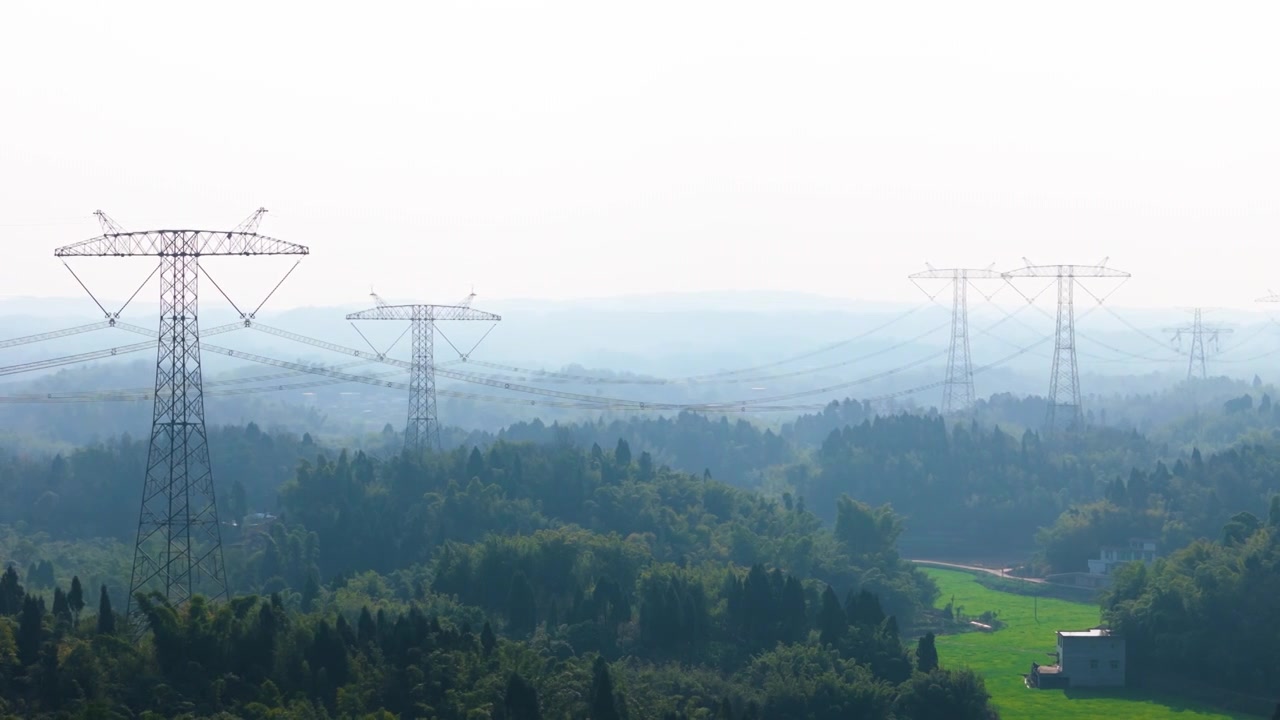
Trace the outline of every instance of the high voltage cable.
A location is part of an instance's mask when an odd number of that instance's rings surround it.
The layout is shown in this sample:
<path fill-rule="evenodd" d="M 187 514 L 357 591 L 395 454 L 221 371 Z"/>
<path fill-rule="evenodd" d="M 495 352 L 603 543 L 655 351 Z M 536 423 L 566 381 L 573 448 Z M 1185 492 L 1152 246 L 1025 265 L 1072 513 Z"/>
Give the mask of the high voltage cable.
<path fill-rule="evenodd" d="M 1089 290 L 1083 283 L 1077 283 L 1085 292 L 1096 300 L 1099 306 L 1103 307 L 1110 314 L 1132 330 L 1162 348 L 1167 350 L 1168 348 L 1166 341 L 1154 337 L 1131 323 L 1109 306 L 1104 306 L 1103 302 L 1106 298 L 1100 298 Z"/>
<path fill-rule="evenodd" d="M 57 398 L 66 400 L 76 397 L 83 397 L 88 401 L 93 401 L 101 396 L 118 395 L 131 397 L 138 396 L 149 398 L 153 396 L 154 387 L 142 387 L 108 391 L 73 391 L 34 393 L 10 397 L 29 397 L 35 399 L 58 396 Z M 203 382 L 203 388 L 219 388 L 230 385 L 246 385 L 291 377 L 308 375 L 304 372 L 292 370 L 262 375 L 220 379 Z M 260 388 L 233 388 L 212 393 L 219 395 L 233 395 L 255 390 L 272 391 L 294 387 L 294 385 L 277 385 Z M 318 381 L 313 380 L 295 385 L 299 387 L 338 383 L 345 381 L 332 380 Z M 367 364 L 367 361 L 359 360 L 354 362 L 341 364 L 333 367 L 340 369 Z M 378 377 L 403 374 L 403 370 L 396 370 L 371 376 Z"/>
<path fill-rule="evenodd" d="M 736 376 L 789 364 L 828 352 L 861 340 L 903 320 L 921 310 L 929 307 L 930 303 L 924 303 L 859 334 L 803 353 L 760 365 L 732 370 L 673 378 L 610 378 L 534 369 L 470 359 L 464 360 L 467 364 L 499 370 L 556 379 L 566 382 L 647 385 L 669 385 L 702 383 L 719 381 L 726 382 L 747 382 L 748 379 L 727 379 Z"/>
<path fill-rule="evenodd" d="M 1074 333 L 1076 337 L 1084 339 L 1111 351 L 1138 360 L 1160 363 L 1182 361 L 1181 353 L 1175 353 L 1176 357 L 1154 358 L 1120 349 L 1081 332 L 1077 329 Z M 1083 289 L 1098 303 L 1075 317 L 1077 322 L 1100 307 L 1119 319 L 1128 327 L 1149 339 L 1154 339 L 1121 317 L 1104 303 L 1111 293 L 1106 294 L 1100 298 L 1088 290 L 1082 282 L 1075 284 Z M 1051 320 L 1055 319 L 1053 315 L 1043 308 L 1033 305 L 1036 310 Z M 1086 357 L 1092 357 L 1107 363 L 1113 360 L 1091 356 L 1086 353 Z M 1163 349 L 1168 350 L 1167 345 L 1163 341 L 1155 340 Z"/>
<path fill-rule="evenodd" d="M 685 403 L 653 402 L 621 398 L 592 396 L 529 386 L 498 378 L 437 368 L 437 374 L 451 379 L 493 387 L 504 390 L 585 403 L 597 406 L 626 407 L 639 409 L 708 410 L 729 406 L 751 405 L 823 394 L 887 377 L 941 356 L 946 353 L 945 349 L 900 367 L 866 377 L 813 389 L 793 392 L 778 396 L 758 397 L 737 400 L 702 403 Z M 377 362 L 408 368 L 410 363 L 286 331 L 254 323 L 249 327 L 314 346 Z M 204 345 L 210 351 L 281 367 L 300 369 L 297 364 L 248 353 Z M 362 383 L 360 376 L 344 375 L 345 379 Z M 134 329 L 126 324 L 122 329 Z"/>
<path fill-rule="evenodd" d="M 495 387 L 500 389 L 561 399 L 621 407 L 675 409 L 704 409 L 732 405 L 754 404 L 814 395 L 860 384 L 891 375 L 903 369 L 916 366 L 947 353 L 945 349 L 896 369 L 864 378 L 806 391 L 800 391 L 781 396 L 708 403 L 658 403 L 619 398 L 593 396 L 539 388 L 511 382 L 501 378 L 458 372 L 437 367 L 436 371 L 438 375 L 452 379 Z M 293 333 L 255 324 L 251 327 L 326 349 L 406 368 L 409 363 L 384 357 Z M 280 361 L 250 354 L 239 353 L 247 359 L 285 367 Z M 205 346 L 215 352 L 236 353 L 232 351 Z"/>
<path fill-rule="evenodd" d="M 792 412 L 824 409 L 830 402 L 784 405 L 763 405 L 759 403 L 823 392 L 873 381 L 908 369 L 908 365 L 865 378 L 813 391 L 769 398 L 753 398 L 751 402 L 744 401 L 698 404 L 640 403 L 639 407 L 625 407 L 630 410 L 687 410 L 711 413 L 768 412 Z M 322 367 L 277 361 L 284 365 L 296 365 L 299 373 L 325 374 L 329 379 L 299 383 L 210 391 L 215 395 L 235 395 L 296 389 L 338 383 L 355 382 L 393 389 L 408 389 L 407 383 L 382 380 L 366 376 L 355 376 L 328 370 Z M 153 397 L 153 391 L 121 391 L 46 393 L 9 396 L 0 396 L 0 404 L 64 403 L 147 400 Z M 530 406 L 582 409 L 618 409 L 607 402 L 570 402 L 509 398 L 441 389 L 441 395 L 462 399 Z M 942 386 L 943 380 L 862 399 L 866 403 L 921 393 Z M 999 366 L 1047 342 L 1051 337 L 1045 337 L 997 360 L 975 368 L 973 373 L 978 374 Z M 236 351 L 227 351 L 234 356 L 244 356 Z M 933 358 L 924 358 L 912 364 L 918 364 Z"/>
<path fill-rule="evenodd" d="M 760 365 L 751 367 L 706 374 L 682 377 L 675 380 L 686 382 L 700 382 L 749 373 L 771 368 L 805 359 L 846 346 L 870 336 L 884 329 L 904 320 L 914 314 L 928 307 L 932 303 L 922 303 L 894 317 L 855 336 L 803 353 Z"/>
<path fill-rule="evenodd" d="M 708 413 L 777 413 L 781 411 L 821 410 L 833 401 L 791 405 L 759 405 L 759 402 L 781 400 L 786 395 L 772 398 L 754 398 L 754 402 L 724 402 L 720 404 L 661 404 L 657 402 L 640 407 L 627 407 L 628 410 L 693 410 Z M 91 402 L 149 400 L 155 392 L 143 391 L 115 391 L 64 393 L 32 393 L 16 396 L 0 396 L 0 404 L 41 404 L 45 402 Z M 212 391 L 210 395 L 246 395 L 258 392 L 278 392 L 287 389 L 323 386 L 327 384 L 355 382 L 393 389 L 407 389 L 409 384 L 353 375 L 340 374 L 342 378 L 321 380 L 264 387 L 234 388 L 223 391 Z M 439 395 L 488 402 L 499 402 L 510 405 L 568 407 L 572 409 L 600 410 L 617 409 L 611 405 L 594 402 L 561 402 L 490 396 L 444 389 Z M 938 381 L 875 396 L 863 397 L 861 401 L 870 402 L 911 395 L 943 386 L 942 379 Z M 1034 349 L 1052 338 L 1046 337 L 1001 358 L 974 369 L 974 374 L 986 372 Z M 847 387 L 868 382 L 904 371 L 907 365 L 886 372 L 823 389 Z M 303 372 L 330 375 L 324 368 L 308 366 Z M 820 391 L 804 393 L 792 393 L 792 396 L 811 395 Z"/>
<path fill-rule="evenodd" d="M 1269 322 L 1259 323 L 1258 329 L 1253 333 L 1244 337 L 1241 341 L 1225 349 L 1219 351 L 1219 356 L 1225 354 L 1231 353 L 1248 344 L 1265 333 L 1269 329 Z M 1274 319 L 1268 316 L 1270 323 L 1275 323 Z"/>

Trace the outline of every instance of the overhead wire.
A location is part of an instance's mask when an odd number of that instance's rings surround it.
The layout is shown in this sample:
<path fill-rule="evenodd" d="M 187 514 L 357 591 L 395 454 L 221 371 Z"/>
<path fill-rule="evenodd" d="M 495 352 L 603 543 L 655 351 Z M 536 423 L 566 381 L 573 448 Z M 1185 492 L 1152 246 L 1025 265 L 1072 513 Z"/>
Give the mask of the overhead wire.
<path fill-rule="evenodd" d="M 796 362 L 841 348 L 870 336 L 907 318 L 923 309 L 930 307 L 932 303 L 926 302 L 912 308 L 855 336 L 831 343 L 812 350 L 759 365 L 710 373 L 670 378 L 628 377 L 605 377 L 526 368 L 511 365 L 471 359 L 465 359 L 466 364 L 520 374 L 529 377 L 540 377 L 565 382 L 571 382 L 628 385 L 673 385 L 721 382 L 748 382 L 744 379 L 732 381 L 725 379 Z"/>
<path fill-rule="evenodd" d="M 0 404 L 65 403 L 144 400 L 153 398 L 154 391 L 150 389 L 136 390 L 33 393 L 0 397 Z M 821 409 L 830 402 L 787 405 L 759 405 L 758 401 L 767 401 L 771 399 L 758 399 L 753 403 L 739 402 L 695 404 L 646 403 L 647 407 L 627 408 L 633 410 L 701 410 L 707 412 L 776 412 Z M 408 383 L 381 380 L 368 376 L 347 376 L 341 373 L 341 377 L 282 385 L 259 386 L 208 391 L 208 395 L 234 395 L 312 387 L 343 382 L 358 382 L 386 388 L 404 390 L 409 388 Z M 617 409 L 609 403 L 581 402 L 577 403 L 511 398 L 441 389 L 440 396 L 530 406 L 545 406 L 580 409 Z M 938 381 L 879 395 L 866 397 L 864 401 L 878 401 L 922 392 L 944 385 L 945 381 Z M 974 374 L 978 374 L 1004 363 L 1046 342 L 1049 338 L 1044 338 L 1000 359 L 974 369 Z M 902 367 L 851 383 L 857 384 L 901 372 Z M 325 368 L 317 366 L 298 371 L 329 375 Z M 244 356 L 241 352 L 231 351 L 236 356 Z"/>

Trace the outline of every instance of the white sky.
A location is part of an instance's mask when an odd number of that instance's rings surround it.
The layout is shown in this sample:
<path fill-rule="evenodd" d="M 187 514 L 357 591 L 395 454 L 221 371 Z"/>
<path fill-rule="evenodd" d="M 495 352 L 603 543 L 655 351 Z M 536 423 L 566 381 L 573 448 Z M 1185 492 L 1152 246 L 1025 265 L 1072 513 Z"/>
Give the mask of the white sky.
<path fill-rule="evenodd" d="M 271 210 L 261 232 L 311 246 L 313 253 L 272 303 L 275 307 L 360 301 L 372 284 L 385 296 L 441 302 L 460 299 L 474 282 L 482 298 L 567 298 L 710 289 L 798 290 L 844 298 L 919 300 L 904 276 L 930 262 L 937 266 L 1018 266 L 1023 255 L 1041 263 L 1109 261 L 1136 276 L 1114 300 L 1121 305 L 1246 307 L 1274 286 L 1280 213 L 1280 4 L 1270 3 L 750 3 L 674 2 L 176 3 L 8 2 L 0 12 L 0 296 L 71 296 L 80 291 L 52 256 L 52 248 L 98 234 L 90 212 L 101 207 L 130 229 L 166 226 L 229 228 L 260 204 Z M 230 264 L 246 283 L 267 288 L 289 263 Z"/>

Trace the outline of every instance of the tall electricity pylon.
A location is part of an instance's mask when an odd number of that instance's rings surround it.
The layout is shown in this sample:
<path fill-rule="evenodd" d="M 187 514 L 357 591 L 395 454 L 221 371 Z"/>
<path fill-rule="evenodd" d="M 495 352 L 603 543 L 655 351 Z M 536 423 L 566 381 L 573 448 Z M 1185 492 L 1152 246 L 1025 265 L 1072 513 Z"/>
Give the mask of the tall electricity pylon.
<path fill-rule="evenodd" d="M 204 417 L 198 310 L 198 285 L 201 256 L 307 255 L 308 248 L 257 234 L 252 228 L 246 231 L 162 230 L 125 232 L 99 212 L 104 235 L 56 249 L 55 257 L 105 256 L 118 257 L 145 256 L 158 257 L 161 294 L 153 420 L 141 505 L 127 610 L 133 616 L 135 593 L 158 590 L 174 605 L 187 601 L 198 589 L 211 599 L 226 598 L 227 588 Z"/>
<path fill-rule="evenodd" d="M 437 321 L 501 321 L 500 316 L 461 305 L 439 305 L 425 304 L 387 305 L 374 295 L 377 304 L 375 308 L 347 315 L 346 320 L 388 320 L 407 321 L 411 322 L 412 346 L 409 407 L 405 432 L 404 449 L 414 453 L 422 453 L 429 446 L 438 451 L 441 447 L 437 413 L 434 356 L 434 338 Z"/>
<path fill-rule="evenodd" d="M 971 281 L 977 279 L 1002 279 L 1002 274 L 989 268 L 982 269 L 936 269 L 926 263 L 928 269 L 908 276 L 913 282 L 920 279 L 949 279 L 952 286 L 952 318 L 946 377 L 943 388 L 942 413 L 948 414 L 970 410 L 975 400 L 975 394 L 968 328 L 967 291 Z"/>
<path fill-rule="evenodd" d="M 1026 267 L 1001 274 L 1007 279 L 1020 278 L 1056 278 L 1058 293 L 1053 363 L 1051 372 L 1046 421 L 1046 432 L 1051 433 L 1065 421 L 1064 429 L 1077 430 L 1083 427 L 1083 411 L 1075 341 L 1073 290 L 1080 278 L 1129 278 L 1129 273 L 1105 267 L 1105 259 L 1097 265 L 1035 265 L 1025 259 Z"/>
<path fill-rule="evenodd" d="M 1193 308 L 1193 321 L 1188 325 L 1172 328 L 1167 328 L 1166 332 L 1173 333 L 1173 341 L 1181 345 L 1181 338 L 1185 335 L 1190 337 L 1190 345 L 1188 371 L 1187 378 L 1191 381 L 1198 374 L 1201 379 L 1207 379 L 1207 371 L 1205 349 L 1205 342 L 1207 337 L 1216 352 L 1219 348 L 1218 343 L 1220 335 L 1232 333 L 1231 329 L 1205 325 L 1202 320 L 1202 308 Z"/>

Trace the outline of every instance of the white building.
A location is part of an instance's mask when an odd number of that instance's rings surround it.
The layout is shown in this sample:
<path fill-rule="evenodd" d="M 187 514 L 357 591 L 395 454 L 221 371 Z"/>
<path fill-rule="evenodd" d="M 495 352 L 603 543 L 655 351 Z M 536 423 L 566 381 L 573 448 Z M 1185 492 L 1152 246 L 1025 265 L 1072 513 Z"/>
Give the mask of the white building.
<path fill-rule="evenodd" d="M 1095 575 L 1109 575 L 1116 566 L 1127 563 L 1139 561 L 1148 564 L 1158 557 L 1156 540 L 1135 538 L 1129 540 L 1128 546 L 1102 546 L 1099 559 L 1088 559 L 1089 573 Z"/>

